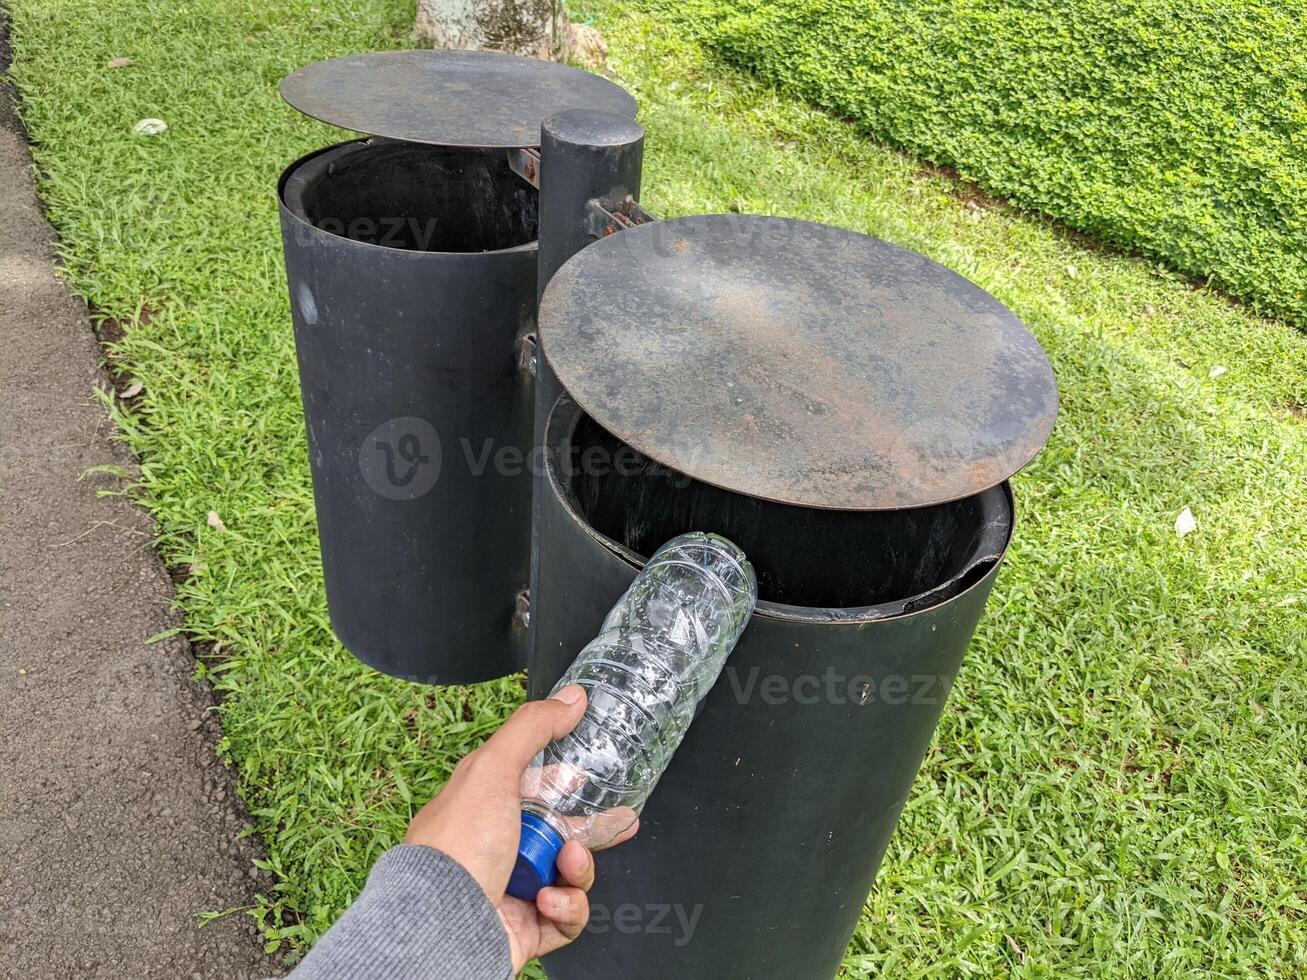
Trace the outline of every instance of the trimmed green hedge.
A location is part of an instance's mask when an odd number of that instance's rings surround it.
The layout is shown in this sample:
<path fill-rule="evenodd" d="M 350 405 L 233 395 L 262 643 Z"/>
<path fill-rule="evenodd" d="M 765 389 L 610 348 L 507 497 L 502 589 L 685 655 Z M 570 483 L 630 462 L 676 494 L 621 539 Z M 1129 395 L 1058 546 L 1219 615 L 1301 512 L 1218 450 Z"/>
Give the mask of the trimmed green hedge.
<path fill-rule="evenodd" d="M 698 37 L 724 57 L 863 125 L 868 133 L 956 171 L 993 193 L 1111 243 L 1155 257 L 1184 275 L 1201 278 L 1263 310 L 1307 324 L 1307 3 L 1200 0 L 639 0 L 647 7 L 691 26 Z"/>

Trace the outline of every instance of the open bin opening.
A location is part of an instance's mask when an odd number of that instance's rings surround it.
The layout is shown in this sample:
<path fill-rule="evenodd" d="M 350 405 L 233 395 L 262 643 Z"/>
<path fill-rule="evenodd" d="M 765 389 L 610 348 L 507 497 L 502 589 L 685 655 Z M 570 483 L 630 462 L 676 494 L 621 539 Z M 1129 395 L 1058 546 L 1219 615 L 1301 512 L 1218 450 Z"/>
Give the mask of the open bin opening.
<path fill-rule="evenodd" d="M 472 253 L 505 250 L 534 243 L 538 233 L 537 191 L 510 170 L 504 150 L 440 146 L 375 139 L 339 144 L 309 156 L 288 171 L 280 192 L 289 211 L 319 229 L 358 242 L 404 250 L 453 253 Z"/>
<path fill-rule="evenodd" d="M 788 606 L 820 611 L 843 618 L 874 619 L 928 608 L 950 599 L 982 579 L 1002 557 L 1012 530 L 1013 504 L 1006 483 L 958 501 L 923 508 L 857 512 L 813 509 L 753 498 L 699 482 L 655 462 L 610 434 L 566 398 L 554 410 L 548 433 L 550 477 L 572 515 L 606 539 L 609 546 L 638 564 L 667 540 L 686 531 L 703 530 L 721 533 L 744 549 L 758 574 L 760 610 L 783 614 Z"/>

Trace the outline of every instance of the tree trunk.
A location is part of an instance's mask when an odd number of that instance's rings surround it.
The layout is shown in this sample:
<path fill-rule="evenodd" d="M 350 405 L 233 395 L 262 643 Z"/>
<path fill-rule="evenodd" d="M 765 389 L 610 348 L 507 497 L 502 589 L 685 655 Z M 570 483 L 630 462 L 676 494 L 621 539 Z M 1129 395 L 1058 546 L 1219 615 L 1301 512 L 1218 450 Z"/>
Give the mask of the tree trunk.
<path fill-rule="evenodd" d="M 415 32 L 419 38 L 437 47 L 447 48 L 495 50 L 545 59 L 562 60 L 566 54 L 567 18 L 563 0 L 417 0 Z"/>

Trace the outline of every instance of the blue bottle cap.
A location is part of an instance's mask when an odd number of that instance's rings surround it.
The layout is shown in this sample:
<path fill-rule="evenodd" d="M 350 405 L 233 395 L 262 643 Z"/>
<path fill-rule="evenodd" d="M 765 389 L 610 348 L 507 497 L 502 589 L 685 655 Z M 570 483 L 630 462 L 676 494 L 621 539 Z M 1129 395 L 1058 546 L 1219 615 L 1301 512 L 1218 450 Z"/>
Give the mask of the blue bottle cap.
<path fill-rule="evenodd" d="M 521 815 L 521 833 L 517 859 L 507 889 L 507 894 L 533 903 L 539 890 L 554 884 L 557 874 L 556 859 L 564 844 L 563 839 L 544 819 L 524 811 Z"/>

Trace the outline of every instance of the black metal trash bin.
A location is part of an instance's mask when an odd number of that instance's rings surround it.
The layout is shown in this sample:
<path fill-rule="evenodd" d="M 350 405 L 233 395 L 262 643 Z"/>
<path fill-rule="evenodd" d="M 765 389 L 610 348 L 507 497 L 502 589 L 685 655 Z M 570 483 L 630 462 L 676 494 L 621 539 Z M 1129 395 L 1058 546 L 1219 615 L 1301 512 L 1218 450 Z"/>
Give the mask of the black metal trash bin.
<path fill-rule="evenodd" d="M 760 604 L 645 810 L 637 838 L 597 857 L 600 872 L 590 900 L 599 917 L 582 940 L 544 959 L 552 980 L 830 977 L 836 972 L 1010 540 L 1014 514 L 1008 478 L 1036 453 L 1051 429 L 1057 398 L 1052 372 L 1037 342 L 1012 314 L 976 286 L 919 255 L 848 231 L 781 219 L 725 215 L 673 219 L 626 230 L 580 251 L 550 281 L 540 307 L 540 339 L 565 391 L 546 426 L 544 473 L 537 476 L 538 534 L 529 675 L 531 696 L 544 697 L 660 542 L 685 531 L 712 530 L 740 544 L 758 572 Z"/>
<path fill-rule="evenodd" d="M 599 876 L 589 899 L 599 913 L 589 934 L 544 961 L 553 980 L 827 977 L 835 975 L 994 580 L 1012 530 L 1013 501 L 1006 483 L 960 501 L 912 510 L 858 512 L 815 510 L 750 498 L 682 477 L 619 443 L 564 396 L 551 418 L 547 436 L 549 491 L 541 516 L 537 642 L 529 674 L 531 697 L 544 697 L 660 542 L 686 531 L 711 527 L 744 547 L 759 576 L 760 605 L 643 814 L 636 839 L 596 856 Z M 584 463 L 587 456 L 621 461 L 597 474 Z"/>
<path fill-rule="evenodd" d="M 568 106 L 635 115 L 632 97 L 606 79 L 560 65 L 482 51 L 391 51 L 336 59 L 304 67 L 282 82 L 281 93 L 297 110 L 375 136 L 318 151 L 290 165 L 279 185 L 283 238 L 328 603 L 334 631 L 349 650 L 370 666 L 407 680 L 440 684 L 479 682 L 508 674 L 525 666 L 524 594 L 528 586 L 531 527 L 533 384 L 530 367 L 537 298 L 539 191 L 514 169 L 540 141 L 542 120 Z"/>
<path fill-rule="evenodd" d="M 326 148 L 291 165 L 280 184 L 282 224 L 327 595 L 333 628 L 345 646 L 366 663 L 386 673 L 425 683 L 470 683 L 512 673 L 520 661 L 524 630 L 515 624 L 515 596 L 527 588 L 530 515 L 531 386 L 516 359 L 517 339 L 534 328 L 536 296 L 536 192 L 508 168 L 502 151 L 426 145 L 373 139 Z"/>

